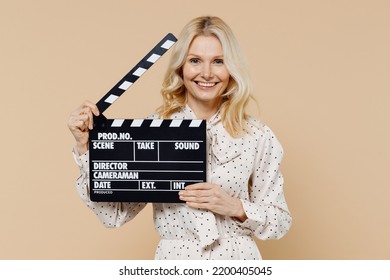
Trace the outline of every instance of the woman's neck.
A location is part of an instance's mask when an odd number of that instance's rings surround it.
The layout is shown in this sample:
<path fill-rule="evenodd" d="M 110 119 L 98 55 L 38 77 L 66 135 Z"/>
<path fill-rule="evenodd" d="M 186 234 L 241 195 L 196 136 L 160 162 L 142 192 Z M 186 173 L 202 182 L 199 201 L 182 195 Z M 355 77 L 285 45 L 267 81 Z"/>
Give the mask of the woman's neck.
<path fill-rule="evenodd" d="M 209 120 L 212 116 L 216 114 L 220 107 L 221 103 L 220 101 L 215 102 L 211 103 L 212 102 L 207 103 L 197 102 L 192 102 L 188 99 L 187 104 L 191 109 L 198 119 L 200 119 Z"/>

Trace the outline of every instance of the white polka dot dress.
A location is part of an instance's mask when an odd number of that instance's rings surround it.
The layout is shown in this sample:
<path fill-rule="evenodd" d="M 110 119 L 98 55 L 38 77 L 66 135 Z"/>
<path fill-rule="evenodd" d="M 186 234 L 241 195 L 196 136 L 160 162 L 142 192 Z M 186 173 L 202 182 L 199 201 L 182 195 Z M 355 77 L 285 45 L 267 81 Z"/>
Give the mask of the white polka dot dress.
<path fill-rule="evenodd" d="M 272 239 L 278 239 L 285 235 L 290 228 L 292 219 L 285 200 L 283 189 L 283 177 L 279 169 L 283 154 L 283 149 L 273 133 L 268 127 L 253 119 L 247 122 L 251 132 L 240 138 L 232 138 L 223 127 L 218 113 L 207 122 L 207 181 L 219 185 L 232 196 L 240 199 L 248 218 L 243 223 L 233 218 L 219 215 L 209 211 L 190 208 L 184 203 L 153 203 L 153 216 L 155 227 L 161 238 L 156 250 L 155 259 L 261 259 L 261 255 L 252 236 L 263 240 Z M 86 204 L 106 227 L 119 227 L 132 219 L 145 207 L 147 203 L 122 203 L 92 202 L 89 197 L 89 173 L 88 152 L 80 156 L 73 149 L 73 153 L 80 170 L 80 176 L 77 180 L 77 190 Z M 197 118 L 189 107 L 185 106 L 182 110 L 174 114 L 171 118 L 184 119 L 192 119 Z"/>

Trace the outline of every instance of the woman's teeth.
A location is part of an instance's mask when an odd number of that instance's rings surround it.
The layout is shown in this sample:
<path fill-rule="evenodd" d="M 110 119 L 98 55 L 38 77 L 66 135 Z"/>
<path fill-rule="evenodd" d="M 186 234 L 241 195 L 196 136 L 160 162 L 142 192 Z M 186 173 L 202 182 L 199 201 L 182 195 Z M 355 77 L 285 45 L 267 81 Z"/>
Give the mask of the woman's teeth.
<path fill-rule="evenodd" d="M 199 86 L 206 87 L 212 87 L 217 83 L 213 82 L 215 83 L 205 82 L 196 82 Z"/>

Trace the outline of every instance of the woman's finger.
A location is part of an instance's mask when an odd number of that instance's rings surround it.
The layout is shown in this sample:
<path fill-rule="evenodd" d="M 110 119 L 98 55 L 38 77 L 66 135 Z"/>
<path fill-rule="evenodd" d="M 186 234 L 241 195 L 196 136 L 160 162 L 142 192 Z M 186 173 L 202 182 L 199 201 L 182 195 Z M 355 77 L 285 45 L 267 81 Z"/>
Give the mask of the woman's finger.
<path fill-rule="evenodd" d="M 95 104 L 90 101 L 86 100 L 82 105 L 83 110 L 84 108 L 88 108 L 95 116 L 98 116 L 100 113 L 96 105 L 97 104 Z"/>

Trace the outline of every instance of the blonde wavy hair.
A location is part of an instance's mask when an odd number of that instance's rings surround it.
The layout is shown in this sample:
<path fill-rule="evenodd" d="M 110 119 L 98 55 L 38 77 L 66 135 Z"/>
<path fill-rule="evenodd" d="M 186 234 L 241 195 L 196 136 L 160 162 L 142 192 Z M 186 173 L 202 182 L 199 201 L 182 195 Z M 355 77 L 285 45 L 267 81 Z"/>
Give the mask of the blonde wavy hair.
<path fill-rule="evenodd" d="M 224 62 L 230 74 L 230 80 L 226 89 L 222 96 L 222 103 L 220 108 L 220 112 L 223 125 L 232 137 L 238 137 L 245 133 L 248 116 L 245 111 L 247 105 L 250 99 L 253 99 L 252 92 L 252 85 L 247 71 L 247 67 L 238 43 L 231 29 L 221 18 L 206 16 L 196 18 L 190 21 L 183 29 L 179 36 L 176 44 L 173 48 L 168 68 L 163 81 L 161 92 L 163 99 L 163 104 L 156 110 L 160 118 L 170 118 L 172 114 L 178 111 L 186 104 L 187 98 L 186 89 L 184 85 L 182 71 L 183 66 L 187 57 L 189 48 L 194 38 L 200 35 L 212 35 L 218 38 L 221 43 L 224 54 Z"/>

